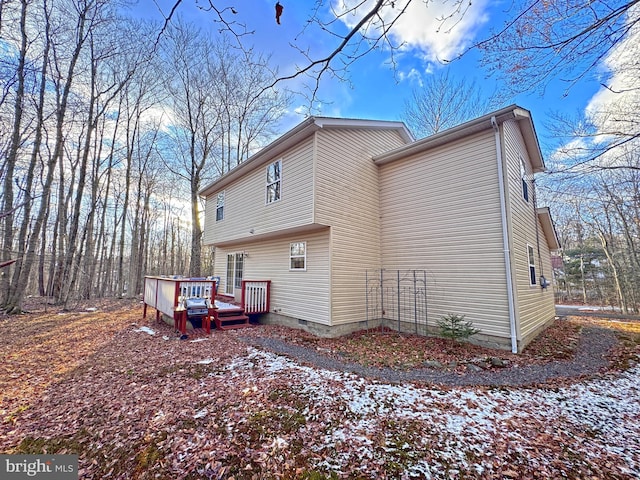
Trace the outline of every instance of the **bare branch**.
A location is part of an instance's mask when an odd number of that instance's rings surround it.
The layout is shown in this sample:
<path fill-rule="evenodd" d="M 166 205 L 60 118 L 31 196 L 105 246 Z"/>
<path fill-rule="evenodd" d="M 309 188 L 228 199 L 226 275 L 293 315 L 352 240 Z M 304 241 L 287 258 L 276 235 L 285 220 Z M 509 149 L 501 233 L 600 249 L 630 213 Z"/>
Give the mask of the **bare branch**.
<path fill-rule="evenodd" d="M 551 3 L 535 0 L 524 8 L 499 31 L 467 48 L 461 56 L 476 48 L 483 52 L 482 64 L 492 73 L 500 73 L 505 77 L 514 93 L 544 88 L 554 77 L 568 83 L 567 91 L 588 75 L 593 74 L 597 68 L 630 33 L 640 19 L 632 13 L 640 0 L 623 1 L 613 6 L 599 0 L 585 3 L 566 0 L 558 0 Z"/>
<path fill-rule="evenodd" d="M 176 1 L 171 10 L 168 16 L 166 17 L 163 25 L 157 36 L 154 46 L 153 51 L 156 50 L 162 36 L 165 32 L 175 12 L 182 2 L 182 0 L 176 0 Z M 156 0 L 154 0 L 154 4 L 157 6 L 159 11 L 162 11 L 158 5 Z"/>

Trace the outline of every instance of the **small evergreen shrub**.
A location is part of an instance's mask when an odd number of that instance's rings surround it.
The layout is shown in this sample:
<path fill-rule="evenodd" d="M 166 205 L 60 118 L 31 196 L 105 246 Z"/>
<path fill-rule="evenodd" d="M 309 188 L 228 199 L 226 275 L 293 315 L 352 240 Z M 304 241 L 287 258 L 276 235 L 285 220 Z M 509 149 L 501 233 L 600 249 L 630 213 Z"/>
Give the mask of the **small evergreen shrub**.
<path fill-rule="evenodd" d="M 449 314 L 444 316 L 437 322 L 440 330 L 440 334 L 442 337 L 457 341 L 463 340 L 475 334 L 480 332 L 480 330 L 473 327 L 472 322 L 464 320 L 465 315 L 453 314 Z"/>

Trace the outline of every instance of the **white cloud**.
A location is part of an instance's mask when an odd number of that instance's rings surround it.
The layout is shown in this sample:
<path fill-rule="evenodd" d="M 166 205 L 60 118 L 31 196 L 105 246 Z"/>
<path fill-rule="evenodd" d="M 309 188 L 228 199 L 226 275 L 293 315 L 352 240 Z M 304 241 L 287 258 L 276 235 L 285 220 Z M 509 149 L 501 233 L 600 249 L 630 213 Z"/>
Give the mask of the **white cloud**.
<path fill-rule="evenodd" d="M 604 81 L 608 88 L 602 87 L 591 99 L 585 110 L 587 116 L 601 133 L 618 132 L 632 133 L 637 127 L 637 113 L 640 106 L 640 70 L 637 60 L 640 55 L 640 26 L 637 22 L 640 12 L 640 8 L 630 9 L 629 16 L 635 19 L 636 23 L 630 30 L 625 39 L 618 44 L 605 58 L 604 64 L 609 73 L 609 78 Z"/>
<path fill-rule="evenodd" d="M 584 111 L 585 122 L 584 127 L 586 137 L 576 139 L 558 148 L 551 156 L 550 161 L 554 164 L 551 168 L 574 163 L 575 158 L 586 155 L 592 155 L 597 148 L 605 148 L 613 141 L 623 140 L 639 134 L 638 112 L 640 108 L 640 67 L 637 61 L 640 55 L 640 25 L 637 20 L 640 15 L 640 8 L 636 7 L 629 11 L 629 16 L 636 20 L 624 39 L 604 58 L 601 67 L 604 71 L 601 81 L 604 86 L 591 98 Z M 602 166 L 626 163 L 625 154 L 630 149 L 637 148 L 637 143 L 629 142 L 609 150 L 598 159 L 598 164 Z M 587 165 L 572 170 L 588 170 Z M 634 23 L 628 19 L 626 24 L 630 25 Z"/>
<path fill-rule="evenodd" d="M 582 138 L 577 138 L 559 147 L 553 152 L 549 156 L 546 160 L 547 169 L 550 171 L 563 171 L 570 165 L 575 163 L 574 159 L 580 156 L 580 154 L 588 149 L 588 142 Z M 573 169 L 577 171 L 587 171 L 587 166 L 579 167 Z"/>
<path fill-rule="evenodd" d="M 422 88 L 423 84 L 422 75 L 416 68 L 412 68 L 407 72 L 401 71 L 397 73 L 398 80 L 401 82 L 406 81 L 410 82 L 411 84 L 415 84 Z"/>
<path fill-rule="evenodd" d="M 478 29 L 488 21 L 488 16 L 485 11 L 487 0 L 478 0 L 470 3 L 464 13 L 456 12 L 456 3 L 439 2 L 429 3 L 419 0 L 400 0 L 393 3 L 394 7 L 384 6 L 380 14 L 386 25 L 390 23 L 406 5 L 406 10 L 396 22 L 390 33 L 390 37 L 395 44 L 403 44 L 403 48 L 418 50 L 427 61 L 433 62 L 452 59 L 459 55 L 471 41 Z M 349 28 L 354 27 L 358 22 L 373 6 L 375 0 L 367 0 L 352 13 L 347 13 L 339 18 Z M 332 7 L 338 14 L 347 12 L 358 5 L 359 0 L 335 0 Z"/>

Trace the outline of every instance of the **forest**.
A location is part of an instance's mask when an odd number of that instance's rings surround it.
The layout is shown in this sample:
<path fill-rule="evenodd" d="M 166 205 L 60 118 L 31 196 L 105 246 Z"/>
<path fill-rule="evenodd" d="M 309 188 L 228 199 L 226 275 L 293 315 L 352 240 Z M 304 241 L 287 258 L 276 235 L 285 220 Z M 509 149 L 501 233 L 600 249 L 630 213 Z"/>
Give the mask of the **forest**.
<path fill-rule="evenodd" d="M 19 311 L 23 294 L 46 296 L 64 306 L 69 300 L 108 296 L 133 296 L 140 291 L 144 274 L 171 273 L 198 276 L 210 270 L 209 255 L 201 249 L 202 207 L 197 193 L 204 184 L 239 164 L 255 149 L 273 136 L 275 127 L 287 105 L 287 96 L 272 89 L 255 96 L 255 87 L 272 81 L 263 55 L 235 51 L 224 37 L 214 41 L 194 26 L 176 19 L 159 35 L 160 27 L 121 15 L 116 2 L 101 1 L 27 2 L 3 3 L 0 75 L 2 79 L 2 132 L 0 139 L 2 190 L 2 263 L 18 260 L 2 270 L 0 290 L 5 311 Z M 136 42 L 122 42 L 124 38 L 135 38 Z"/>

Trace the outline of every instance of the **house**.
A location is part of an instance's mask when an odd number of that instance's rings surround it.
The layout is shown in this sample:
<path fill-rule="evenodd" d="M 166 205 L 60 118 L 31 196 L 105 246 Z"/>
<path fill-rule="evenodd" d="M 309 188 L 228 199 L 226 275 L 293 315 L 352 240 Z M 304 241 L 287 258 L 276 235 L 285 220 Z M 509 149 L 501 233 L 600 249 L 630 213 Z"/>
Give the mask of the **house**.
<path fill-rule="evenodd" d="M 242 279 L 271 280 L 270 310 L 260 321 L 299 327 L 323 336 L 336 336 L 382 323 L 406 331 L 433 330 L 441 317 L 450 313 L 464 315 L 479 331 L 473 341 L 519 352 L 554 318 L 554 296 L 549 280 L 552 274 L 550 252 L 560 248 L 548 208 L 537 207 L 533 175 L 545 169 L 530 112 L 513 105 L 416 142 L 401 122 L 310 117 L 200 192 L 206 198 L 204 243 L 215 246 L 215 275 L 221 277 L 220 291 L 239 300 Z M 416 287 L 408 300 L 402 293 L 412 285 Z M 401 316 L 416 313 L 409 322 Z M 386 281 L 398 281 L 390 290 Z"/>

